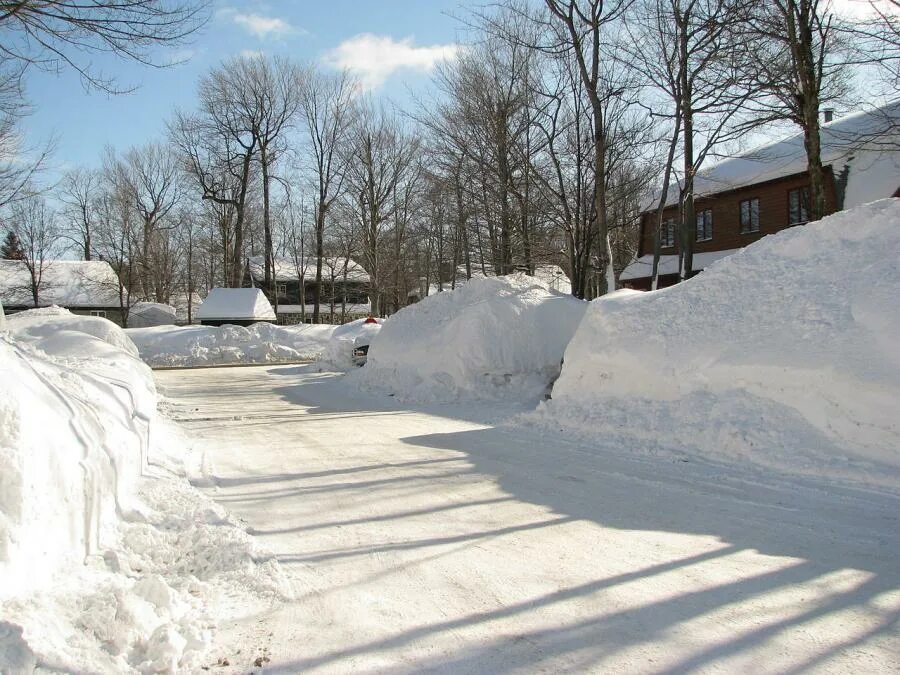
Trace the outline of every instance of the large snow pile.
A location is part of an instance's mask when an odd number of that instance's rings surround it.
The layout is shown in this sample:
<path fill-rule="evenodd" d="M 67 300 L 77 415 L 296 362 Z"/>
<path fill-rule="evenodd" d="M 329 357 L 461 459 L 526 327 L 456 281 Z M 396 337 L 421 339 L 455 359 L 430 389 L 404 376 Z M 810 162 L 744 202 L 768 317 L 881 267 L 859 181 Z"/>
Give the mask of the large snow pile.
<path fill-rule="evenodd" d="M 253 320 L 260 321 L 267 320 L 276 321 L 276 315 L 270 303 L 260 288 L 213 288 L 197 310 L 195 315 L 201 320 Z"/>
<path fill-rule="evenodd" d="M 157 398 L 151 374 L 122 330 L 103 318 L 79 317 L 55 308 L 25 312 L 8 317 L 0 339 L 0 672 L 30 672 L 35 669 L 73 672 L 169 671 L 200 668 L 215 623 L 258 611 L 291 592 L 276 563 L 256 550 L 251 538 L 230 520 L 225 512 L 190 486 L 172 457 L 185 455 L 184 440 L 156 414 Z"/>
<path fill-rule="evenodd" d="M 900 486 L 900 301 L 900 199 L 887 199 L 770 236 L 717 263 L 690 281 L 655 293 L 622 293 L 593 302 L 565 354 L 565 365 L 553 391 L 553 400 L 542 405 L 534 416 L 540 423 L 612 442 L 628 436 L 628 447 L 702 455 L 707 459 L 747 461 L 791 471 L 847 478 L 871 484 Z"/>
<path fill-rule="evenodd" d="M 373 322 L 367 319 L 358 319 L 334 328 L 323 354 L 320 359 L 323 368 L 345 371 L 354 367 L 352 354 L 354 349 L 357 345 L 370 345 L 381 330 L 383 323 L 383 319 L 377 319 Z"/>
<path fill-rule="evenodd" d="M 371 344 L 367 364 L 359 376 L 364 386 L 389 390 L 402 398 L 424 400 L 509 397 L 524 399 L 540 396 L 559 372 L 563 353 L 584 313 L 587 303 L 553 291 L 536 278 L 518 274 L 504 277 L 474 278 L 460 288 L 429 296 L 395 314 Z"/>
<path fill-rule="evenodd" d="M 143 360 L 152 367 L 186 367 L 208 365 L 261 364 L 310 360 L 317 358 L 324 352 L 335 326 L 302 324 L 294 326 L 278 326 L 268 323 L 257 323 L 245 328 L 233 325 L 225 325 L 220 327 L 200 326 L 165 326 L 146 328 L 128 329 L 126 333 L 137 347 Z"/>

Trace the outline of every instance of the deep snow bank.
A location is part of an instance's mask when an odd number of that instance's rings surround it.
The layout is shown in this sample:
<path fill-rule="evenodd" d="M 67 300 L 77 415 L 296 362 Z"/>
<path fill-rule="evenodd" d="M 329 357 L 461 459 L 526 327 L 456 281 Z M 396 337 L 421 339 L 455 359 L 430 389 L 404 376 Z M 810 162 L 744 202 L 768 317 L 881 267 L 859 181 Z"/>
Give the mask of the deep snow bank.
<path fill-rule="evenodd" d="M 156 394 L 151 374 L 122 330 L 103 318 L 78 317 L 57 308 L 20 313 L 7 318 L 6 331 L 0 332 L 0 672 L 30 672 L 34 667 L 77 672 L 169 671 L 199 667 L 216 622 L 255 611 L 290 592 L 276 563 L 256 550 L 251 538 L 228 519 L 226 512 L 190 487 L 171 458 L 186 454 L 185 440 L 156 414 Z"/>
<path fill-rule="evenodd" d="M 245 328 L 235 325 L 213 326 L 164 326 L 145 328 L 127 329 L 126 333 L 137 347 L 143 360 L 152 367 L 183 367 L 207 365 L 260 364 L 308 360 L 316 358 L 324 352 L 335 326 L 302 324 L 294 326 L 278 326 L 268 323 L 257 323 Z"/>
<path fill-rule="evenodd" d="M 522 274 L 503 277 L 473 279 L 461 288 L 429 296 L 393 315 L 372 343 L 367 363 L 358 376 L 364 386 L 388 390 L 404 398 L 427 400 L 509 397 L 522 399 L 540 396 L 558 372 L 563 353 L 585 310 L 587 303 L 553 291 L 537 279 Z"/>
<path fill-rule="evenodd" d="M 565 365 L 553 391 L 553 400 L 541 406 L 533 418 L 555 428 L 580 430 L 585 435 L 608 439 L 620 435 L 642 439 L 647 447 L 695 451 L 709 458 L 736 459 L 807 473 L 840 476 L 874 484 L 900 486 L 900 301 L 900 199 L 880 201 L 771 236 L 714 265 L 689 282 L 654 293 L 625 293 L 593 302 L 565 354 Z"/>

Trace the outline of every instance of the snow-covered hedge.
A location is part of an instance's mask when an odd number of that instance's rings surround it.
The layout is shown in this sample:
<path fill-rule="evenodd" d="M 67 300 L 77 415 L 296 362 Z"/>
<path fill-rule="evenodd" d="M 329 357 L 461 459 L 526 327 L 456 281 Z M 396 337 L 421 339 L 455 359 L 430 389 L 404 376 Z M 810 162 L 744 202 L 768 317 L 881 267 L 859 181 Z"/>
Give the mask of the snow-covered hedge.
<path fill-rule="evenodd" d="M 324 352 L 334 327 L 326 325 L 277 326 L 270 323 L 257 323 L 245 328 L 237 325 L 212 326 L 164 326 L 145 328 L 127 329 L 126 333 L 138 348 L 141 358 L 152 367 L 184 367 L 210 365 L 261 364 L 310 360 L 318 357 Z"/>
<path fill-rule="evenodd" d="M 0 338 L 0 672 L 30 672 L 37 666 L 56 671 L 93 672 L 152 672 L 197 669 L 217 621 L 226 619 L 239 607 L 251 612 L 288 592 L 277 564 L 261 556 L 246 533 L 229 521 L 227 513 L 189 486 L 171 457 L 185 455 L 183 441 L 156 413 L 157 398 L 151 373 L 124 332 L 106 319 L 76 316 L 57 308 L 28 311 L 8 317 Z"/>
<path fill-rule="evenodd" d="M 388 390 L 403 398 L 426 400 L 508 397 L 525 399 L 539 397 L 558 373 L 563 353 L 586 309 L 587 303 L 553 291 L 537 279 L 522 274 L 503 277 L 472 279 L 461 288 L 431 295 L 393 315 L 372 343 L 367 364 L 359 374 L 364 386 Z"/>
<path fill-rule="evenodd" d="M 565 354 L 565 364 L 550 400 L 535 415 L 542 423 L 610 441 L 621 434 L 644 441 L 630 447 L 662 447 L 711 457 L 746 460 L 790 470 L 850 477 L 864 482 L 900 485 L 900 300 L 900 199 L 879 201 L 765 238 L 704 271 L 689 282 L 654 293 L 621 293 L 593 302 Z"/>

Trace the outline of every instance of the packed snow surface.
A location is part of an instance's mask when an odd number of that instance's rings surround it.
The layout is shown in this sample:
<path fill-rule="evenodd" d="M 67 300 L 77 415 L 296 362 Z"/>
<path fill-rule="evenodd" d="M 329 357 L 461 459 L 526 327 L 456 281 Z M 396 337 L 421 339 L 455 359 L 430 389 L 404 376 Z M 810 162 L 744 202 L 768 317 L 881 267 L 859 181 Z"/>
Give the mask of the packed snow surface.
<path fill-rule="evenodd" d="M 277 362 L 292 362 L 315 359 L 324 353 L 335 326 L 303 324 L 292 326 L 279 326 L 268 323 L 257 323 L 245 328 L 235 325 L 211 326 L 165 326 L 146 328 L 128 329 L 126 333 L 138 348 L 141 358 L 152 367 L 183 367 L 244 364 L 261 364 Z"/>
<path fill-rule="evenodd" d="M 717 263 L 688 282 L 653 293 L 621 292 L 593 302 L 565 354 L 565 363 L 551 397 L 534 415 L 540 423 L 597 438 L 632 437 L 631 445 L 772 466 L 789 471 L 848 478 L 865 483 L 900 488 L 900 301 L 900 199 L 887 199 L 770 236 Z"/>
<path fill-rule="evenodd" d="M 276 317 L 274 310 L 261 289 L 255 288 L 213 288 L 196 311 L 197 318 L 201 320 L 255 320 L 259 321 L 268 320 L 274 321 Z"/>
<path fill-rule="evenodd" d="M 587 303 L 553 291 L 536 278 L 518 274 L 504 277 L 474 278 L 460 288 L 429 296 L 393 315 L 371 345 L 366 366 L 359 375 L 363 386 L 391 391 L 401 397 L 428 400 L 450 400 L 462 398 L 539 397 L 559 372 L 563 353 L 585 311 Z"/>
<path fill-rule="evenodd" d="M 104 318 L 75 316 L 58 308 L 27 311 L 8 318 L 0 339 L 0 672 L 162 672 L 200 668 L 217 623 L 267 608 L 292 592 L 280 569 L 220 507 L 193 489 L 184 477 L 183 460 L 192 454 L 177 429 L 157 415 L 157 394 L 150 372 L 123 331 Z"/>

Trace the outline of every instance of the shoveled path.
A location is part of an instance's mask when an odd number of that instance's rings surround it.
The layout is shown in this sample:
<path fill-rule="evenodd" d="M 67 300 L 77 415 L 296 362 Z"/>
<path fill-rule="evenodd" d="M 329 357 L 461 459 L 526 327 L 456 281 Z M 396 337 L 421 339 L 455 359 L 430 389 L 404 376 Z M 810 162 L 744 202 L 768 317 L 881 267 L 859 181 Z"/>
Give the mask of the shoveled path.
<path fill-rule="evenodd" d="M 900 666 L 900 500 L 897 496 L 700 464 L 629 454 L 627 448 L 593 449 L 526 428 L 492 426 L 479 421 L 503 414 L 499 411 L 453 406 L 426 409 L 401 405 L 389 397 L 358 394 L 346 379 L 303 365 L 156 372 L 157 381 L 174 414 L 205 448 L 214 498 L 231 510 L 276 555 L 297 586 L 296 598 L 275 610 L 219 631 L 214 654 L 236 671 L 249 672 L 258 658 L 268 672 L 802 672 L 896 672 Z"/>

